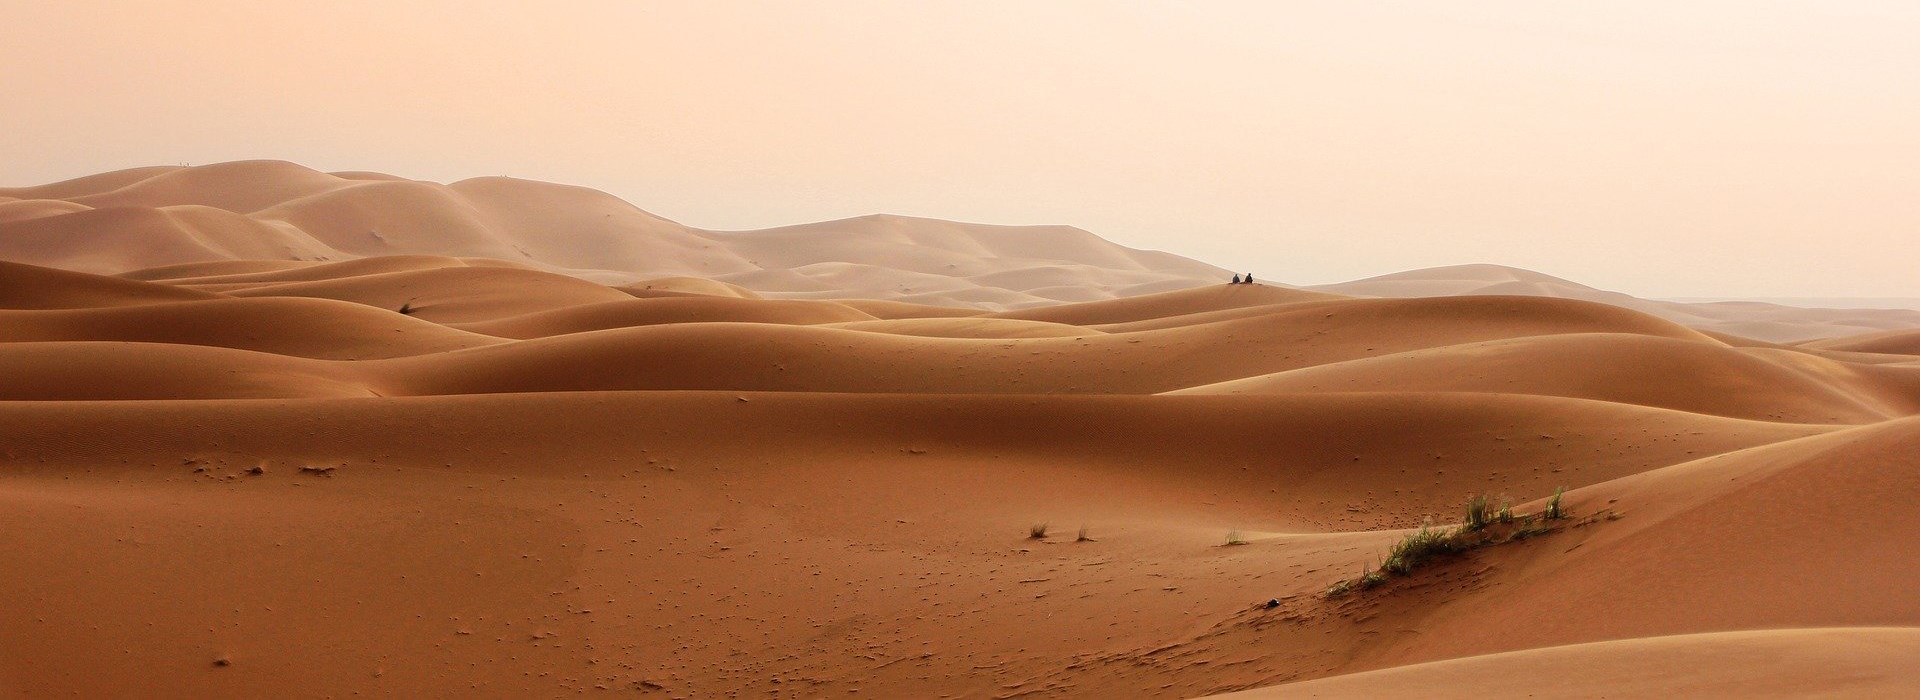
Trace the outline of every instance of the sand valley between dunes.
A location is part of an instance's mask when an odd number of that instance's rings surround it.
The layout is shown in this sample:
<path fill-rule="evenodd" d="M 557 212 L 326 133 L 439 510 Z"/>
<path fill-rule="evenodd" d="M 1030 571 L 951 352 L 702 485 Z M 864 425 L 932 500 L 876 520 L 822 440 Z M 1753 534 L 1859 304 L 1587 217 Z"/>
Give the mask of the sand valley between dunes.
<path fill-rule="evenodd" d="M 1914 696 L 1920 647 L 1920 334 L 1898 314 L 1593 299 L 1491 267 L 1452 271 L 1447 292 L 1398 294 L 1390 277 L 1346 289 L 1228 284 L 1218 268 L 1053 227 L 1036 231 L 887 218 L 725 235 L 684 228 L 597 194 L 497 179 L 444 185 L 257 163 L 135 170 L 0 193 L 0 595 L 0 697 L 639 697 L 1092 698 L 1486 696 Z M 1567 516 L 1542 533 L 1443 557 L 1368 589 L 1329 598 L 1327 588 L 1367 571 L 1424 522 L 1451 527 L 1476 493 L 1534 516 L 1562 486 Z"/>

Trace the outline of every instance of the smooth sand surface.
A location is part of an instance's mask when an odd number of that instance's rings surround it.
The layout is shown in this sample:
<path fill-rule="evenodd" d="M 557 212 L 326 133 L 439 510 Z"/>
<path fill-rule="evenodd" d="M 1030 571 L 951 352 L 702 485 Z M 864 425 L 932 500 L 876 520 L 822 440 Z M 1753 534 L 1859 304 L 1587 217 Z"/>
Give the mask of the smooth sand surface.
<path fill-rule="evenodd" d="M 1571 645 L 1428 663 L 1218 696 L 1235 700 L 1372 697 L 1443 698 L 1535 697 L 1582 698 L 1656 697 L 1723 698 L 1909 698 L 1920 690 L 1913 664 L 1920 659 L 1920 629 L 1870 627 L 1774 630 L 1696 634 Z"/>
<path fill-rule="evenodd" d="M 1350 295 L 1394 297 L 1469 295 L 1530 295 L 1595 301 L 1634 309 L 1673 320 L 1701 330 L 1779 342 L 1795 342 L 1920 327 L 1920 310 L 1901 308 L 1832 309 L 1800 307 L 1753 301 L 1692 303 L 1638 298 L 1595 288 L 1540 273 L 1498 265 L 1474 264 L 1415 270 L 1342 283 L 1312 287 L 1320 291 Z"/>
<path fill-rule="evenodd" d="M 1907 332 L 1882 328 L 1802 342 L 1769 341 L 1485 268 L 1419 295 L 1419 273 L 1349 292 L 1202 282 L 1168 255 L 1122 249 L 1073 229 L 989 227 L 881 216 L 748 235 L 691 231 L 592 191 L 494 177 L 444 185 L 270 163 L 137 170 L 1 193 L 0 364 L 0 674 L 2 697 L 547 697 L 605 692 L 642 697 L 1197 697 L 1247 690 L 1250 697 L 1914 696 L 1920 652 L 1920 509 L 1920 359 Z M 1326 596 L 1424 523 L 1447 528 L 1478 493 L 1532 517 L 1560 487 L 1571 517 L 1344 596 Z M 139 225 L 83 245 L 49 222 L 88 214 Z M 648 275 L 607 274 L 619 260 L 648 260 Z"/>

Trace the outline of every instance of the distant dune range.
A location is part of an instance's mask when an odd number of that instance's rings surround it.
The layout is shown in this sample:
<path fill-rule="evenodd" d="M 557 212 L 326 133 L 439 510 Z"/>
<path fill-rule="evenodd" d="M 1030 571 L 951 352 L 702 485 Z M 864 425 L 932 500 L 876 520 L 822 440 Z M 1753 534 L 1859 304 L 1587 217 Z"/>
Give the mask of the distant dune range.
<path fill-rule="evenodd" d="M 1069 227 L 994 227 L 885 216 L 737 234 L 687 229 L 590 190 L 490 177 L 442 186 L 365 173 L 323 174 L 280 162 L 130 170 L 0 194 L 0 530 L 0 696 L 256 697 L 353 695 L 538 697 L 608 690 L 641 697 L 1197 697 L 1245 690 L 1247 698 L 1554 695 L 1913 696 L 1920 657 L 1920 508 L 1920 326 L 1897 310 L 1835 311 L 1639 300 L 1505 267 L 1444 268 L 1312 289 L 1223 283 L 1229 272 L 1162 253 L 1128 250 Z M 1445 527 L 1476 492 L 1536 514 L 1558 486 L 1573 517 L 1548 534 L 1476 550 L 1354 595 L 1325 597 L 1428 519 Z"/>
<path fill-rule="evenodd" d="M 34 187 L 0 188 L 0 259 L 92 273 L 182 279 L 216 268 L 223 277 L 298 269 L 315 263 L 395 256 L 455 257 L 477 265 L 537 269 L 615 285 L 680 277 L 767 297 L 877 299 L 997 311 L 1140 295 L 1220 283 L 1232 272 L 1172 254 L 1126 248 L 1068 226 L 998 226 L 881 215 L 755 231 L 708 231 L 666 220 L 601 191 L 504 177 L 483 177 L 442 185 L 365 172 L 323 173 L 282 161 L 244 161 L 193 167 L 136 168 Z M 1466 265 L 1400 273 L 1313 288 L 1346 296 L 1413 297 L 1465 295 L 1529 295 L 1597 301 L 1653 314 L 1698 329 L 1775 342 L 1790 342 L 1920 328 L 1920 310 L 1902 308 L 1812 309 L 1757 302 L 1688 303 L 1640 299 L 1533 272 L 1494 265 Z M 402 269 L 409 263 L 378 262 L 324 273 L 338 275 Z M 250 261 L 248 266 L 203 266 L 225 261 Z"/>

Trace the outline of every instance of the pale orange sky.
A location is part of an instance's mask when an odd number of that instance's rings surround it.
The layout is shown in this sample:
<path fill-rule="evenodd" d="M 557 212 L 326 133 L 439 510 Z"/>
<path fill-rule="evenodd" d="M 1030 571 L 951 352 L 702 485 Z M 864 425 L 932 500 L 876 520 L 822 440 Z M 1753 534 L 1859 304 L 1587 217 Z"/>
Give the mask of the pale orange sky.
<path fill-rule="evenodd" d="M 753 228 L 885 211 L 987 223 L 1072 223 L 1128 245 L 1162 249 L 1304 285 L 1464 261 L 1505 263 L 1646 296 L 1920 296 L 1920 4 L 1905 2 L 1087 2 L 100 2 L 0 0 L 0 185 L 24 185 L 140 165 L 277 157 L 328 170 L 374 170 L 439 181 L 500 174 L 594 186 L 696 227 Z"/>

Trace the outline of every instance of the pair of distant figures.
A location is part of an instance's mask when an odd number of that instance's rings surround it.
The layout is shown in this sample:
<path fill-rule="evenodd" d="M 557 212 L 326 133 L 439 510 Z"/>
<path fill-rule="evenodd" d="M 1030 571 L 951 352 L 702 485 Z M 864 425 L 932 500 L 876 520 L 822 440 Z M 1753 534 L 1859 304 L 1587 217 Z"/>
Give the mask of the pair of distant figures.
<path fill-rule="evenodd" d="M 1235 274 L 1230 284 L 1254 284 L 1254 278 L 1252 273 L 1248 272 L 1243 278 L 1240 274 Z"/>

